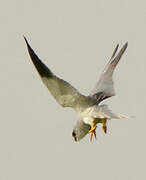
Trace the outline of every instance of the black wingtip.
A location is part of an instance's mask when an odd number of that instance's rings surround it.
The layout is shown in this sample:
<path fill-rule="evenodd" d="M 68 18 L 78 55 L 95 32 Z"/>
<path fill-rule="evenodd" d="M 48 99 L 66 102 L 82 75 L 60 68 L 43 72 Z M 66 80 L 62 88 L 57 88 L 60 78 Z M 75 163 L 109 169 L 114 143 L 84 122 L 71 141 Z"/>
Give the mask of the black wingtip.
<path fill-rule="evenodd" d="M 50 70 L 39 58 L 31 47 L 27 40 L 25 36 L 23 34 L 23 37 L 26 43 L 29 54 L 32 61 L 37 70 L 41 77 L 45 77 L 49 78 L 53 76 L 52 72 Z"/>
<path fill-rule="evenodd" d="M 116 56 L 111 63 L 117 62 L 114 64 L 116 65 L 117 64 L 126 50 L 128 46 L 128 42 L 126 42 L 122 47 Z M 116 62 L 115 60 L 116 58 Z"/>
<path fill-rule="evenodd" d="M 114 58 L 117 51 L 119 47 L 119 44 L 117 44 L 116 48 L 115 48 L 113 53 L 110 59 L 112 60 Z"/>
<path fill-rule="evenodd" d="M 24 39 L 26 39 L 25 35 L 22 35 Z"/>
<path fill-rule="evenodd" d="M 118 50 L 119 46 L 119 45 L 118 43 L 111 57 L 111 60 L 114 58 Z M 127 49 L 128 45 L 128 41 L 123 45 L 122 50 L 123 51 L 125 51 Z M 121 51 L 121 50 L 120 49 L 120 51 Z"/>
<path fill-rule="evenodd" d="M 127 41 L 124 46 L 127 48 L 128 46 L 128 41 Z"/>
<path fill-rule="evenodd" d="M 24 41 L 25 39 L 26 44 L 30 46 L 28 42 L 26 37 L 23 35 Z"/>
<path fill-rule="evenodd" d="M 32 56 L 36 56 L 38 58 L 36 59 L 40 59 L 38 57 L 33 50 L 29 44 L 25 36 L 23 34 L 23 37 L 26 43 L 28 50 L 29 53 L 32 60 L 33 60 L 32 57 Z"/>
<path fill-rule="evenodd" d="M 127 48 L 128 46 L 128 40 L 123 46 L 121 50 L 120 50 L 122 53 L 122 55 Z"/>

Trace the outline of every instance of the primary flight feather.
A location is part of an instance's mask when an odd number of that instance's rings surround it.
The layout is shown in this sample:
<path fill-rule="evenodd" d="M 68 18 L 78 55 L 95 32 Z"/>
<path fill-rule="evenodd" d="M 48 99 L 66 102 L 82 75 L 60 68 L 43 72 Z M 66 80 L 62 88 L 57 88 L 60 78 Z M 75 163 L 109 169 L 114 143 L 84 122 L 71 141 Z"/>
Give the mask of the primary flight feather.
<path fill-rule="evenodd" d="M 99 103 L 105 99 L 115 95 L 115 93 L 113 81 L 113 74 L 114 70 L 126 49 L 129 43 L 125 43 L 124 45 L 117 55 L 116 55 L 119 45 L 117 45 L 114 51 L 110 60 L 104 70 L 95 87 L 88 96 L 83 95 L 79 92 L 71 85 L 69 83 L 58 77 L 44 64 L 36 54 L 29 44 L 26 38 L 24 37 L 28 50 L 31 59 L 41 78 L 43 82 L 50 92 L 51 94 L 60 105 L 64 107 L 72 107 L 78 114 L 78 119 L 73 130 L 72 134 L 74 138 L 75 141 L 78 141 L 82 139 L 86 134 L 90 133 L 90 140 L 92 140 L 93 134 L 96 138 L 96 126 L 98 123 L 102 123 L 105 134 L 107 129 L 106 124 L 107 120 L 112 119 L 117 119 L 122 117 L 121 115 L 117 115 L 110 110 L 107 105 L 99 105 Z"/>

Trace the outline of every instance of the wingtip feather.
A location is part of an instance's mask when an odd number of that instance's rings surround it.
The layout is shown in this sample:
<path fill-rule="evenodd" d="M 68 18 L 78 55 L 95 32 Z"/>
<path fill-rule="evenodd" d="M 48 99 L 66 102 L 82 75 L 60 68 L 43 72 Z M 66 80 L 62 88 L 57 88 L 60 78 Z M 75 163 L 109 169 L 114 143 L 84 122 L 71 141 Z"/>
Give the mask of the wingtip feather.
<path fill-rule="evenodd" d="M 118 43 L 111 57 L 111 59 L 113 59 L 119 47 L 119 45 Z"/>
<path fill-rule="evenodd" d="M 53 76 L 53 74 L 50 70 L 39 58 L 29 44 L 25 36 L 23 36 L 24 39 L 26 43 L 29 54 L 32 61 L 41 77 L 45 77 L 49 78 Z"/>

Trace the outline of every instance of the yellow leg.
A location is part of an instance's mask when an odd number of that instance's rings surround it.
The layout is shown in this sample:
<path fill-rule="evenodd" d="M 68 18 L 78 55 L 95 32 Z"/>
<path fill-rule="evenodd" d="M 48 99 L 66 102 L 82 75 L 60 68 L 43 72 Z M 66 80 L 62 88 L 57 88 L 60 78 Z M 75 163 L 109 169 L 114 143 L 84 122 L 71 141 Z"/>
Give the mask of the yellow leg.
<path fill-rule="evenodd" d="M 96 140 L 96 130 L 97 126 L 93 125 L 90 130 L 89 132 L 90 134 L 90 141 L 92 141 L 93 136 L 93 134 Z"/>
<path fill-rule="evenodd" d="M 102 127 L 104 132 L 107 133 L 107 129 L 106 122 L 107 124 L 107 119 L 104 119 L 103 122 L 103 127 Z"/>

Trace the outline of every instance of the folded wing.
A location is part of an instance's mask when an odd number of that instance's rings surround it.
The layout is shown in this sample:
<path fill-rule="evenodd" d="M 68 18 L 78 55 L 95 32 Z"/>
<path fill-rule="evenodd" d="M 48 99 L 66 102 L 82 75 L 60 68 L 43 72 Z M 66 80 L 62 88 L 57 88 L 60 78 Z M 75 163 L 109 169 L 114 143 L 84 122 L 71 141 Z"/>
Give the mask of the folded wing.
<path fill-rule="evenodd" d="M 78 105 L 80 106 L 81 104 L 79 103 L 84 103 L 84 102 L 86 98 L 82 95 L 72 86 L 67 82 L 55 76 L 50 70 L 39 58 L 33 50 L 29 44 L 26 38 L 24 36 L 25 41 L 27 45 L 28 51 L 32 61 L 40 76 L 43 82 L 49 90 L 52 95 L 61 106 L 66 107 L 71 107 L 76 109 Z"/>
<path fill-rule="evenodd" d="M 126 49 L 128 45 L 128 43 L 125 43 L 125 44 L 122 48 L 116 56 L 116 54 L 119 45 L 117 45 L 109 62 L 105 68 L 95 87 L 92 91 L 90 95 L 91 96 L 96 99 L 97 99 L 98 102 L 100 102 L 105 99 L 115 95 L 114 85 L 113 80 L 113 72 Z"/>

